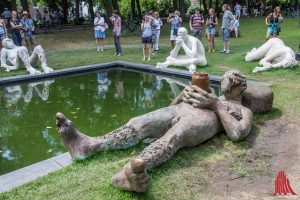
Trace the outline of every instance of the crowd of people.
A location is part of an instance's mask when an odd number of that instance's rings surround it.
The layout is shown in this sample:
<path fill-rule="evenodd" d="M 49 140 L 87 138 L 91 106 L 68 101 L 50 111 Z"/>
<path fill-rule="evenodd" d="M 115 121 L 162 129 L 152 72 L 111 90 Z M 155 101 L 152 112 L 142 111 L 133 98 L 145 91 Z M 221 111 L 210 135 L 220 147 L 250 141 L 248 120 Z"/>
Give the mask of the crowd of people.
<path fill-rule="evenodd" d="M 231 34 L 232 32 L 237 39 L 239 37 L 239 33 L 238 29 L 241 16 L 243 16 L 243 7 L 236 3 L 233 9 L 234 13 L 231 10 L 228 4 L 224 4 L 222 8 L 223 14 L 220 27 L 218 30 L 219 20 L 215 12 L 214 8 L 210 8 L 206 17 L 202 14 L 199 8 L 196 8 L 194 12 L 190 17 L 189 24 L 191 35 L 202 41 L 204 36 L 208 39 L 208 53 L 212 53 L 215 52 L 215 38 L 218 34 L 219 30 L 222 36 L 222 40 L 224 45 L 221 53 L 229 54 L 230 51 L 229 44 Z M 32 50 L 35 47 L 36 43 L 33 33 L 35 29 L 34 21 L 29 17 L 29 13 L 25 11 L 22 12 L 21 19 L 16 11 L 11 12 L 6 8 L 0 20 L 0 40 L 8 36 L 7 23 L 9 26 L 11 35 L 15 45 L 21 46 L 24 38 L 28 50 Z M 160 33 L 163 23 L 157 11 L 146 12 L 140 25 L 140 28 L 142 32 L 141 38 L 141 42 L 143 45 L 143 60 L 151 60 L 151 56 L 157 54 L 159 50 L 159 45 Z M 109 27 L 103 15 L 98 10 L 95 14 L 94 23 L 94 34 L 96 41 L 97 51 L 104 51 L 104 40 L 106 36 L 105 32 Z M 280 23 L 284 22 L 281 13 L 280 7 L 276 7 L 273 12 L 266 16 L 265 22 L 268 27 L 266 38 L 267 40 L 272 36 L 278 36 L 281 30 Z M 109 19 L 113 27 L 113 38 L 115 46 L 115 56 L 122 56 L 122 49 L 120 41 L 122 25 L 122 20 L 115 9 Z M 180 15 L 180 12 L 176 10 L 175 12 L 169 14 L 167 21 L 171 26 L 170 35 L 171 47 L 175 48 L 178 29 L 180 28 L 183 20 Z M 38 9 L 35 14 L 35 20 L 39 20 L 43 19 L 47 25 L 55 18 L 51 17 L 48 11 L 44 11 L 44 17 Z M 59 14 L 56 14 L 55 21 L 59 18 Z"/>

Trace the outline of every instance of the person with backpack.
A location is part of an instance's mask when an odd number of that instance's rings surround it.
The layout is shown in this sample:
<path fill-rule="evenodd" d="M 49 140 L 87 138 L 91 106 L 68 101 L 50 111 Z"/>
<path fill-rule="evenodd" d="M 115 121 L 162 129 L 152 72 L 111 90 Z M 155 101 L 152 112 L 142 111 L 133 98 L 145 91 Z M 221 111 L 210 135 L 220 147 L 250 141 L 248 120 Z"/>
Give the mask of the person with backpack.
<path fill-rule="evenodd" d="M 210 8 L 209 11 L 209 15 L 206 21 L 206 31 L 208 42 L 208 49 L 209 47 L 208 53 L 216 52 L 215 51 L 215 46 L 214 37 L 215 37 L 217 32 L 215 27 L 218 25 L 218 19 L 216 15 L 215 16 L 215 12 L 214 8 Z"/>
<path fill-rule="evenodd" d="M 12 13 L 12 18 L 9 23 L 11 28 L 12 36 L 13 41 L 16 46 L 22 46 L 22 40 L 21 33 L 22 35 L 24 34 L 23 31 L 23 27 L 21 23 L 21 20 L 17 18 L 17 13 L 18 12 L 14 11 Z"/>
<path fill-rule="evenodd" d="M 200 10 L 201 9 L 197 8 L 196 7 L 195 12 L 190 18 L 190 23 L 189 21 L 190 28 L 192 32 L 192 36 L 196 37 L 197 38 L 201 41 L 202 39 L 202 30 L 204 22 L 204 18 L 202 14 L 201 15 Z"/>
<path fill-rule="evenodd" d="M 96 17 L 94 19 L 94 27 L 96 43 L 97 47 L 97 51 L 104 51 L 103 46 L 103 40 L 105 39 L 105 35 L 106 25 L 104 17 L 102 16 L 101 15 L 99 11 L 96 12 Z"/>
<path fill-rule="evenodd" d="M 23 14 L 23 18 L 21 19 L 21 23 L 23 27 L 24 31 L 24 36 L 27 49 L 33 51 L 34 47 L 36 46 L 36 42 L 34 37 L 33 34 L 35 27 L 32 19 L 28 18 L 28 14 L 29 15 L 27 11 L 23 11 L 22 16 Z"/>
<path fill-rule="evenodd" d="M 175 42 L 177 37 L 178 30 L 180 27 L 182 22 L 182 18 L 180 17 L 180 13 L 177 9 L 174 13 L 170 13 L 168 18 L 167 21 L 167 22 L 171 23 L 171 36 L 170 34 L 171 46 L 173 50 L 175 46 Z"/>
<path fill-rule="evenodd" d="M 271 13 L 266 17 L 265 22 L 268 27 L 266 38 L 266 40 L 270 39 L 271 36 L 276 37 L 278 36 L 281 31 L 280 23 L 283 22 L 283 18 L 280 12 L 280 7 L 276 7 L 273 13 Z"/>

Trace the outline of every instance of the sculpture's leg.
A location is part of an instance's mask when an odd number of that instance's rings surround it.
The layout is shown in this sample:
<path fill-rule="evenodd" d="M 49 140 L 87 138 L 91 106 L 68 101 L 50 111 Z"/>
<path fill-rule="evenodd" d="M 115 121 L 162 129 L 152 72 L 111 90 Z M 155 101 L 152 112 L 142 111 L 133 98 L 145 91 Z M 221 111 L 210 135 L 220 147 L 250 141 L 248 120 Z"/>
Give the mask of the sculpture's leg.
<path fill-rule="evenodd" d="M 169 107 L 160 109 L 138 117 L 131 119 L 128 123 L 121 127 L 103 136 L 99 137 L 90 137 L 83 134 L 75 128 L 72 122 L 66 118 L 63 114 L 59 113 L 56 116 L 58 131 L 60 134 L 65 145 L 68 149 L 72 157 L 72 158 L 76 158 L 85 157 L 95 152 L 103 150 L 118 149 L 123 149 L 127 148 L 136 144 L 141 140 L 150 137 L 158 138 L 162 136 L 172 125 L 172 121 L 176 116 L 176 109 L 174 105 L 173 107 Z"/>
<path fill-rule="evenodd" d="M 181 117 L 167 132 L 164 136 L 152 143 L 142 151 L 137 160 L 141 160 L 145 163 L 145 167 L 141 168 L 137 171 L 135 166 L 132 165 L 132 160 L 129 164 L 128 162 L 121 171 L 113 176 L 112 181 L 113 186 L 117 187 L 122 190 L 140 192 L 144 192 L 149 186 L 149 180 L 148 175 L 146 170 L 160 165 L 168 160 L 174 156 L 174 155 L 180 148 L 188 146 L 194 146 L 199 144 L 214 136 L 214 135 L 222 130 L 215 113 L 207 111 L 208 112 L 200 112 L 196 115 L 191 114 L 191 115 Z"/>
<path fill-rule="evenodd" d="M 266 71 L 272 68 L 273 68 L 273 66 L 271 62 L 275 59 L 279 57 L 282 57 L 283 54 L 285 54 L 284 50 L 283 50 L 272 48 L 269 52 L 264 58 L 260 60 L 259 64 L 263 66 L 261 67 L 255 67 L 257 68 L 253 69 L 253 73 L 264 71 Z"/>
<path fill-rule="evenodd" d="M 22 46 L 23 47 L 18 47 L 17 53 L 17 57 L 18 56 L 20 60 L 16 62 L 18 62 L 22 61 L 20 62 L 22 62 L 24 66 L 30 74 L 40 74 L 41 72 L 33 68 L 30 63 L 29 54 L 27 48 Z M 19 64 L 21 63 L 17 63 Z"/>
<path fill-rule="evenodd" d="M 30 64 L 34 66 L 36 65 L 39 60 L 41 62 L 41 66 L 45 73 L 48 73 L 54 70 L 49 67 L 48 67 L 46 58 L 43 48 L 39 45 L 35 47 L 29 60 L 30 60 Z"/>

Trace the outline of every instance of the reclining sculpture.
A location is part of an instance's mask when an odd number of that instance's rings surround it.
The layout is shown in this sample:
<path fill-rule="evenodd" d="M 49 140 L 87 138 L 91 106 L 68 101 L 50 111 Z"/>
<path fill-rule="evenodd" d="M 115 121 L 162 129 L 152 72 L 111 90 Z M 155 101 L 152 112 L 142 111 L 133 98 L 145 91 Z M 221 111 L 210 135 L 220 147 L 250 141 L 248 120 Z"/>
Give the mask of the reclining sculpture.
<path fill-rule="evenodd" d="M 97 137 L 90 137 L 85 135 L 75 128 L 74 124 L 61 113 L 56 113 L 56 119 L 57 129 L 72 158 L 84 158 L 96 152 L 114 149 L 124 149 L 137 144 L 142 139 L 157 139 L 144 149 L 137 158 L 126 164 L 122 170 L 112 177 L 112 185 L 120 189 L 127 191 L 144 192 L 149 186 L 149 177 L 147 173 L 148 169 L 158 166 L 170 159 L 181 148 L 195 146 L 211 138 L 218 133 L 225 131 L 229 139 L 233 141 L 239 141 L 248 135 L 251 129 L 253 114 L 251 110 L 242 105 L 243 92 L 247 89 L 247 83 L 245 77 L 238 71 L 232 70 L 225 73 L 221 82 L 221 88 L 226 100 L 221 100 L 216 96 L 212 89 L 208 92 L 196 86 L 187 86 L 169 107 L 162 108 L 146 114 L 133 118 L 125 125 L 103 136 Z"/>
<path fill-rule="evenodd" d="M 54 70 L 52 69 L 47 66 L 47 62 L 43 48 L 39 45 L 35 47 L 33 51 L 31 57 L 26 47 L 22 46 L 19 47 L 15 45 L 11 39 L 7 38 L 5 38 L 2 42 L 3 47 L 1 50 L 1 67 L 3 68 L 8 72 L 12 70 L 15 70 L 21 67 L 25 67 L 27 71 L 31 74 L 38 74 L 42 73 L 40 71 L 33 68 L 37 63 L 39 61 L 41 62 L 41 66 L 44 72 L 48 73 Z"/>
<path fill-rule="evenodd" d="M 251 61 L 260 60 L 259 65 L 263 66 L 254 68 L 252 72 L 255 73 L 257 72 L 266 71 L 272 68 L 290 68 L 296 66 L 298 63 L 295 57 L 295 53 L 293 51 L 290 47 L 286 46 L 282 40 L 278 38 L 271 38 L 261 46 L 257 49 L 255 48 L 250 52 L 248 52 L 245 58 L 245 61 Z"/>
<path fill-rule="evenodd" d="M 170 52 L 170 56 L 167 57 L 165 62 L 161 63 L 157 63 L 157 68 L 165 68 L 171 65 L 178 66 L 184 66 L 188 68 L 190 72 L 195 72 L 196 70 L 196 65 L 204 66 L 207 65 L 207 61 L 205 55 L 205 50 L 200 40 L 192 36 L 188 35 L 188 32 L 186 28 L 182 27 L 178 29 L 178 35 L 176 39 L 176 45 L 174 49 Z M 181 48 L 183 49 L 186 55 L 182 56 L 178 55 Z"/>

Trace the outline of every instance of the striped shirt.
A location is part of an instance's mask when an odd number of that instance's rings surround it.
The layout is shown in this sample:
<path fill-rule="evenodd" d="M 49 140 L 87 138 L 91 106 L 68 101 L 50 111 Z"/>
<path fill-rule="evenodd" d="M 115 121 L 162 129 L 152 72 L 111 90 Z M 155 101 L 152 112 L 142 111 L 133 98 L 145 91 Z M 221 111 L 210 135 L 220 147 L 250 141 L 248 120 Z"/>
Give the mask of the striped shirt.
<path fill-rule="evenodd" d="M 202 14 L 197 15 L 195 14 L 191 16 L 190 21 L 191 19 L 192 28 L 196 30 L 202 29 L 203 24 L 204 22 L 204 18 Z"/>

